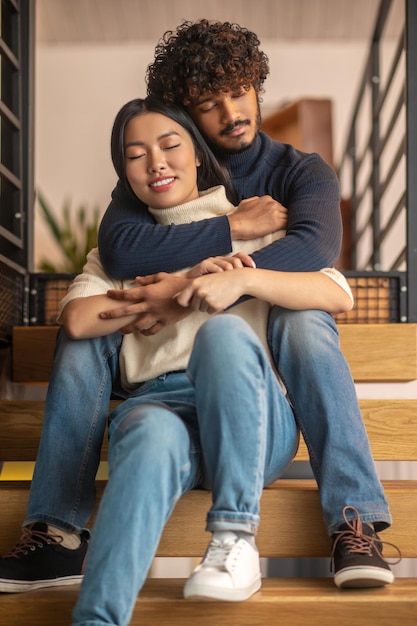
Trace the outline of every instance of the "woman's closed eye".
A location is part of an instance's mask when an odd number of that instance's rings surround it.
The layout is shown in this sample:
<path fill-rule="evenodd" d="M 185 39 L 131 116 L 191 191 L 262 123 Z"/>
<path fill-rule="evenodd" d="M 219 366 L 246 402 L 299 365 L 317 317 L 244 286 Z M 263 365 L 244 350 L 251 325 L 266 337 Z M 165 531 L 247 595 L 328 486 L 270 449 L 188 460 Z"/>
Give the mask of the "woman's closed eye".
<path fill-rule="evenodd" d="M 141 154 L 127 155 L 126 159 L 127 158 L 129 160 L 133 160 L 140 159 L 146 156 L 145 153 L 143 153 Z"/>
<path fill-rule="evenodd" d="M 144 147 L 139 145 L 131 145 L 126 147 L 125 152 L 125 158 L 128 160 L 133 160 L 140 159 L 145 157 L 147 152 L 146 151 Z"/>
<path fill-rule="evenodd" d="M 181 146 L 181 143 L 176 143 L 178 144 L 170 145 L 166 146 L 161 149 L 165 150 L 171 150 L 177 148 Z"/>

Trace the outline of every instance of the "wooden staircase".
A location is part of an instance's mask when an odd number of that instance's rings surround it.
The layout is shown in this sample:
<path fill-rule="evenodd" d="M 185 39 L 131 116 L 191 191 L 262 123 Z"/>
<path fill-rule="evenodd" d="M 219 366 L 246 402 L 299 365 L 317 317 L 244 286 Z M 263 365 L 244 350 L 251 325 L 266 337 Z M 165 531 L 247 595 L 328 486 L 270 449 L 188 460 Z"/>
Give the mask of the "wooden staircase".
<path fill-rule="evenodd" d="M 183 626 L 208 625 L 261 626 L 279 624 L 291 626 L 342 625 L 415 626 L 417 622 L 417 578 L 399 578 L 387 588 L 368 590 L 337 590 L 331 578 L 265 578 L 260 592 L 244 603 L 230 603 L 186 601 L 181 597 L 184 580 L 149 578 L 138 599 L 131 625 L 138 626 L 177 624 Z M 309 479 L 281 479 L 264 491 L 261 509 L 261 522 L 257 543 L 262 557 L 330 557 L 330 543 L 323 524 L 316 483 Z M 377 382 L 382 386 L 389 382 L 405 382 L 417 379 L 417 324 L 348 324 L 339 326 L 342 348 L 356 382 Z M 375 460 L 417 461 L 417 400 L 383 400 L 377 398 L 360 402 Z M 69 626 L 78 590 L 76 586 L 35 591 L 21 594 L 0 594 L 0 622 L 6 626 Z M 181 499 L 167 525 L 157 555 L 168 557 L 201 557 L 209 539 L 204 530 L 206 512 L 210 505 L 210 493 L 194 490 Z M 42 423 L 44 402 L 27 401 L 0 401 L 0 459 L 4 461 L 35 461 Z M 56 327 L 24 327 L 14 329 L 12 379 L 21 382 L 39 383 L 48 379 L 56 331 Z M 399 546 L 404 557 L 417 558 L 417 480 L 389 480 L 384 482 L 394 521 L 393 526 L 383 533 L 382 538 Z M 30 481 L 0 481 L 1 518 L 0 529 L 0 552 L 6 553 L 19 538 L 21 523 L 25 516 Z M 300 461 L 309 459 L 303 443 L 296 458 Z M 100 480 L 97 484 L 99 498 L 106 483 Z M 387 546 L 384 555 L 394 557 L 394 551 Z M 101 458 L 106 459 L 108 447 L 104 444 Z"/>

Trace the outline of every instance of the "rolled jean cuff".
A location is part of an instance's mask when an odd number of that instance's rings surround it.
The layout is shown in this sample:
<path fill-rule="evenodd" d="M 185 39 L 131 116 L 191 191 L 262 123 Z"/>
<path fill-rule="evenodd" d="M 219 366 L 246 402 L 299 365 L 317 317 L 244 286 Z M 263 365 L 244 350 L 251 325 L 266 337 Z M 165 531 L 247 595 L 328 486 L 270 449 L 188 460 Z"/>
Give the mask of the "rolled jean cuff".
<path fill-rule="evenodd" d="M 363 523 L 373 524 L 375 531 L 378 532 L 382 531 L 391 526 L 392 522 L 391 514 L 387 513 L 377 512 L 376 513 L 360 514 L 360 518 Z M 331 536 L 338 531 L 341 525 L 345 523 L 343 519 L 328 527 L 328 532 L 329 536 Z"/>
<path fill-rule="evenodd" d="M 67 532 L 73 532 L 78 534 L 87 533 L 90 538 L 92 532 L 87 528 L 79 527 L 72 525 L 60 518 L 47 514 L 40 513 L 29 517 L 25 519 L 22 525 L 23 527 L 27 527 L 33 523 L 39 522 L 43 522 L 47 524 L 63 530 Z"/>
<path fill-rule="evenodd" d="M 254 535 L 256 535 L 259 524 L 259 516 L 251 516 L 247 514 L 240 514 L 243 516 L 237 516 L 235 513 L 232 517 L 223 515 L 219 516 L 218 514 L 214 515 L 208 514 L 206 528 L 207 532 L 225 531 L 242 532 Z"/>

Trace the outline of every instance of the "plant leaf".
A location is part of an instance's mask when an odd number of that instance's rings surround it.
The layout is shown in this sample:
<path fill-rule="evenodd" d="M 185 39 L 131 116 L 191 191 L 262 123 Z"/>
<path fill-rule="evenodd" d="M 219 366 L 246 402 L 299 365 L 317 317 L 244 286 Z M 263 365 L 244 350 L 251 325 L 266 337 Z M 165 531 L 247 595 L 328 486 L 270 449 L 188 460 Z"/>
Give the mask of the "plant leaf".
<path fill-rule="evenodd" d="M 80 273 L 86 261 L 86 256 L 92 248 L 97 246 L 98 232 L 100 217 L 100 209 L 95 206 L 91 219 L 87 220 L 87 208 L 82 204 L 76 211 L 74 220 L 74 213 L 71 209 L 71 203 L 69 199 L 65 199 L 61 212 L 61 222 L 56 218 L 49 203 L 43 193 L 38 189 L 37 196 L 42 214 L 51 233 L 58 245 L 65 260 L 60 268 L 47 260 L 42 259 L 40 265 L 41 271 L 60 273 Z"/>

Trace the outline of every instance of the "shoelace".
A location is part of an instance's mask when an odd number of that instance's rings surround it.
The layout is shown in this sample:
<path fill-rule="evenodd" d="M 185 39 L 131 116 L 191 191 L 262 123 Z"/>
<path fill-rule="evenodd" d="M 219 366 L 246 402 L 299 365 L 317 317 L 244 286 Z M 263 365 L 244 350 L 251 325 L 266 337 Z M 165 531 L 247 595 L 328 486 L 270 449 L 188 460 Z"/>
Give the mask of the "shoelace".
<path fill-rule="evenodd" d="M 30 526 L 24 528 L 21 536 L 15 547 L 2 558 L 18 558 L 23 555 L 27 555 L 29 550 L 33 551 L 42 547 L 44 543 L 61 543 L 63 540 L 63 536 L 34 529 Z"/>
<path fill-rule="evenodd" d="M 349 529 L 336 533 L 337 536 L 333 544 L 331 555 L 331 566 L 333 563 L 334 553 L 339 542 L 342 542 L 347 552 L 372 556 L 373 549 L 381 559 L 383 561 L 388 564 L 394 565 L 400 562 L 402 558 L 400 549 L 394 544 L 390 542 L 382 541 L 377 535 L 369 536 L 363 533 L 363 525 L 357 509 L 352 506 L 345 506 L 342 512 L 344 520 Z M 398 553 L 398 558 L 391 560 L 384 558 L 382 551 L 382 546 L 391 546 Z M 350 520 L 347 517 L 347 512 L 350 510 L 355 513 L 356 519 Z"/>
<path fill-rule="evenodd" d="M 210 543 L 202 564 L 205 567 L 210 567 L 220 569 L 225 569 L 225 563 L 230 553 L 235 546 L 237 542 L 229 539 L 222 541 L 216 539 L 212 539 Z"/>

